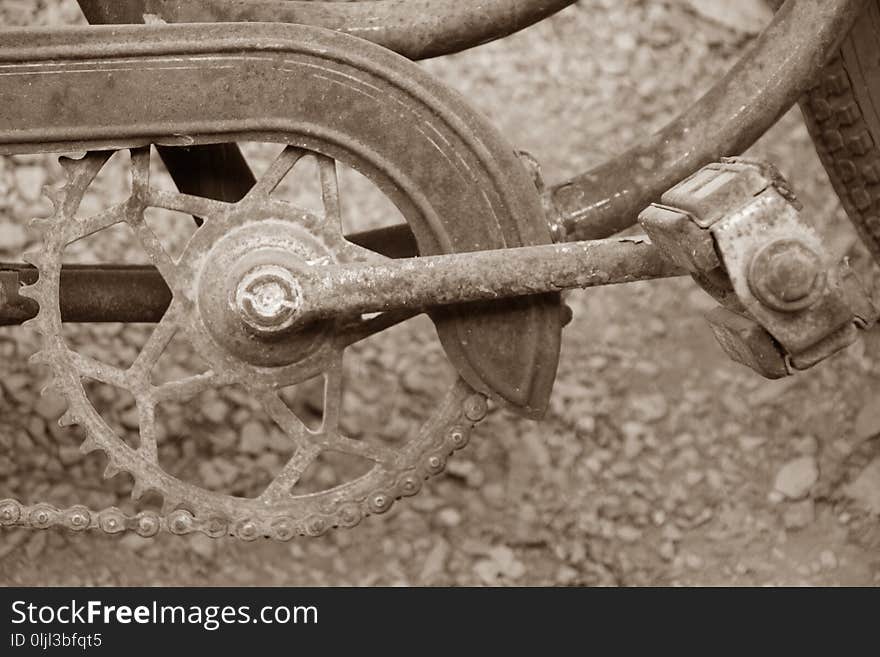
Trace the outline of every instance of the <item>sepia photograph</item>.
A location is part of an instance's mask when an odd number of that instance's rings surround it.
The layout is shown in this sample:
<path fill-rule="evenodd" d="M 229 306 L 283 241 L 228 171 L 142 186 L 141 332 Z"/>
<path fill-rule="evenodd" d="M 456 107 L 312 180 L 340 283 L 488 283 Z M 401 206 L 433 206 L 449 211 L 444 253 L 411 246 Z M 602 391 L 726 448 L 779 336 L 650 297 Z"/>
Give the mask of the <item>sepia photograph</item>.
<path fill-rule="evenodd" d="M 880 582 L 880 184 L 880 0 L 0 0 L 0 576 L 10 649 L 98 648 L 131 624 L 196 625 L 203 634 L 239 623 L 252 639 L 264 627 L 331 623 L 332 589 L 525 589 L 550 600 L 577 588 L 876 587 Z M 268 606 L 243 606 L 204 587 L 263 590 Z M 94 593 L 51 597 L 57 587 Z"/>

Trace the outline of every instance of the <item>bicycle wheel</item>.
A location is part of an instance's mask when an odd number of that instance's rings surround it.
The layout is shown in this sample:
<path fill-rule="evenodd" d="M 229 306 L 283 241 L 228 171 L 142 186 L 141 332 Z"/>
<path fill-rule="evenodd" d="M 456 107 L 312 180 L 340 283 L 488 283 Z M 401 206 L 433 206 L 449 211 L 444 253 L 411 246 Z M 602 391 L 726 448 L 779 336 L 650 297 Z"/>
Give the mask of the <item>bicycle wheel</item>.
<path fill-rule="evenodd" d="M 814 87 L 803 97 L 800 103 L 811 136 L 830 179 L 856 229 L 876 260 L 880 262 L 880 48 L 880 0 L 871 0 L 834 57 L 819 76 Z"/>

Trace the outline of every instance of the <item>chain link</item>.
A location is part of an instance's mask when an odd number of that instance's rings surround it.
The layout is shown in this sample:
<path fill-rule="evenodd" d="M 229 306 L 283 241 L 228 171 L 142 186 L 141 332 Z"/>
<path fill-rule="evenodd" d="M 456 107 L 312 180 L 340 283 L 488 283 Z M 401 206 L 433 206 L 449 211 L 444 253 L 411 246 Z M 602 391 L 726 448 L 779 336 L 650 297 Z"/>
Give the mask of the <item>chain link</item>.
<path fill-rule="evenodd" d="M 116 507 L 94 510 L 81 505 L 62 508 L 43 502 L 28 505 L 11 498 L 0 500 L 0 527 L 39 530 L 61 528 L 76 532 L 99 530 L 107 534 L 117 534 L 129 531 L 144 537 L 152 537 L 163 531 L 180 536 L 199 532 L 213 538 L 229 535 L 248 541 L 263 537 L 285 542 L 297 536 L 319 536 L 336 527 L 355 527 L 366 515 L 386 513 L 397 499 L 418 494 L 423 480 L 442 472 L 450 455 L 468 444 L 473 427 L 486 415 L 486 398 L 480 394 L 475 394 L 467 399 L 462 410 L 469 422 L 453 429 L 422 460 L 420 466 L 401 476 L 391 490 L 375 490 L 358 502 L 349 502 L 326 514 L 313 516 L 298 524 L 291 516 L 280 515 L 273 519 L 247 518 L 236 521 L 220 516 L 198 516 L 183 507 L 166 514 L 150 511 L 128 514 Z"/>

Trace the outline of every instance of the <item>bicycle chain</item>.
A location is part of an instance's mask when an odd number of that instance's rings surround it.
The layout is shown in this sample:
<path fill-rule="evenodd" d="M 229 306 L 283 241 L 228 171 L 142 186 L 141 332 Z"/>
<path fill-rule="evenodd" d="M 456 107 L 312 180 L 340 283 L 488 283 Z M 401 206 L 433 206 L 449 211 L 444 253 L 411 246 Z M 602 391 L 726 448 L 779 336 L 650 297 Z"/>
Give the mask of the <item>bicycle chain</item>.
<path fill-rule="evenodd" d="M 167 514 L 150 511 L 128 514 L 116 507 L 94 510 L 82 505 L 75 505 L 65 509 L 44 502 L 27 505 L 15 499 L 9 498 L 0 501 L 0 527 L 39 530 L 61 528 L 76 532 L 98 529 L 107 534 L 117 534 L 131 530 L 143 537 L 153 537 L 163 530 L 181 536 L 198 532 L 214 538 L 230 535 L 246 541 L 252 541 L 263 535 L 256 520 L 238 522 L 232 528 L 228 519 L 218 516 L 200 517 L 184 509 L 177 509 Z M 465 401 L 462 413 L 467 422 L 449 432 L 440 445 L 424 457 L 419 468 L 399 479 L 393 490 L 378 490 L 365 497 L 357 506 L 351 504 L 340 508 L 336 513 L 313 517 L 298 525 L 291 517 L 278 516 L 270 526 L 272 531 L 268 538 L 285 542 L 297 536 L 319 537 L 334 527 L 355 527 L 366 515 L 386 513 L 396 500 L 417 494 L 421 487 L 421 481 L 441 473 L 450 455 L 468 444 L 472 430 L 486 414 L 486 398 L 477 392 Z"/>

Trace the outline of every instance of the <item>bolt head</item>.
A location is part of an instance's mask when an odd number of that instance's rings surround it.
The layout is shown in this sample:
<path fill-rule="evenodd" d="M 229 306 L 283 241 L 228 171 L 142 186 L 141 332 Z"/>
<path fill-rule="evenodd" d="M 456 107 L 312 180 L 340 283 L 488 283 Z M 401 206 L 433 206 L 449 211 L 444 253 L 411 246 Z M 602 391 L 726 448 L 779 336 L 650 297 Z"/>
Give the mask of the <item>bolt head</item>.
<path fill-rule="evenodd" d="M 823 263 L 820 255 L 805 243 L 797 239 L 782 239 L 771 243 L 760 250 L 752 260 L 749 271 L 749 284 L 756 297 L 764 304 L 776 310 L 788 312 L 804 309 L 816 301 L 824 286 L 825 274 Z"/>
<path fill-rule="evenodd" d="M 251 270 L 243 276 L 237 286 L 234 299 L 235 309 L 246 326 L 259 333 L 276 333 L 291 327 L 302 304 L 302 289 L 291 271 L 284 267 L 276 265 L 262 265 Z"/>

